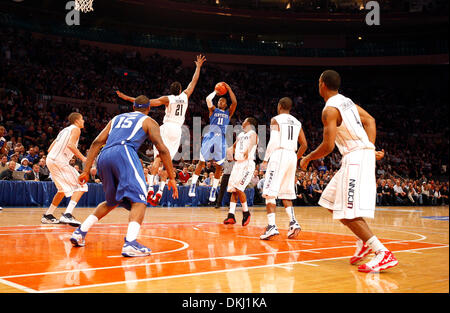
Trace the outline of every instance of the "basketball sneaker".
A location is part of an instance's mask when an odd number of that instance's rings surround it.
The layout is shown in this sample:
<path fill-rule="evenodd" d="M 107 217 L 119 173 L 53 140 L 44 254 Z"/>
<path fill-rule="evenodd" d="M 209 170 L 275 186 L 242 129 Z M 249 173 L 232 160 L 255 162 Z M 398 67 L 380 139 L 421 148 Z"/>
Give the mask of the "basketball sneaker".
<path fill-rule="evenodd" d="M 59 221 L 56 217 L 51 214 L 44 214 L 41 219 L 41 223 L 44 224 L 58 224 L 59 222 Z"/>
<path fill-rule="evenodd" d="M 354 265 L 365 257 L 372 251 L 369 247 L 369 246 L 363 243 L 362 240 L 357 240 L 356 245 L 356 250 L 353 257 L 350 260 L 350 264 Z"/>
<path fill-rule="evenodd" d="M 70 241 L 74 247 L 81 247 L 85 246 L 85 237 L 87 233 L 82 231 L 81 230 L 79 226 L 73 233 L 70 239 Z"/>
<path fill-rule="evenodd" d="M 398 264 L 398 261 L 390 251 L 378 251 L 372 260 L 358 267 L 358 271 L 368 273 L 375 272 L 379 272 L 395 266 Z"/>
<path fill-rule="evenodd" d="M 152 199 L 154 194 L 154 190 L 152 189 L 151 188 L 148 192 L 147 199 L 147 205 L 152 205 Z"/>
<path fill-rule="evenodd" d="M 264 235 L 263 233 L 260 237 L 261 240 L 268 240 L 272 237 L 280 234 L 279 233 L 279 232 L 276 226 L 277 225 L 268 225 L 265 230 Z"/>
<path fill-rule="evenodd" d="M 158 205 L 160 200 L 162 196 L 162 192 L 158 191 L 150 200 L 151 201 L 149 201 L 152 206 L 156 206 Z"/>
<path fill-rule="evenodd" d="M 300 232 L 301 231 L 301 227 L 300 226 L 296 220 L 292 220 L 289 225 L 289 229 L 287 235 L 288 238 L 291 239 L 296 238 Z"/>
<path fill-rule="evenodd" d="M 195 184 L 191 184 L 189 188 L 188 196 L 191 197 L 195 197 L 196 194 L 195 189 L 196 191 L 196 186 Z"/>
<path fill-rule="evenodd" d="M 122 255 L 125 257 L 138 257 L 147 256 L 151 254 L 151 249 L 148 248 L 144 246 L 137 242 L 137 240 L 134 240 L 130 242 L 125 239 L 125 242 L 122 249 Z"/>
<path fill-rule="evenodd" d="M 216 200 L 216 196 L 217 188 L 215 188 L 211 187 L 209 199 L 210 202 L 215 202 Z"/>
<path fill-rule="evenodd" d="M 226 219 L 224 220 L 224 224 L 235 224 L 236 222 L 235 215 L 231 213 L 228 213 L 228 215 Z"/>
<path fill-rule="evenodd" d="M 248 225 L 250 221 L 250 217 L 251 215 L 249 211 L 245 212 L 245 210 L 243 213 L 242 226 L 244 226 Z"/>
<path fill-rule="evenodd" d="M 71 213 L 64 213 L 59 220 L 59 223 L 65 224 L 69 224 L 70 226 L 77 227 L 81 225 L 81 224 L 82 223 L 75 219 Z"/>

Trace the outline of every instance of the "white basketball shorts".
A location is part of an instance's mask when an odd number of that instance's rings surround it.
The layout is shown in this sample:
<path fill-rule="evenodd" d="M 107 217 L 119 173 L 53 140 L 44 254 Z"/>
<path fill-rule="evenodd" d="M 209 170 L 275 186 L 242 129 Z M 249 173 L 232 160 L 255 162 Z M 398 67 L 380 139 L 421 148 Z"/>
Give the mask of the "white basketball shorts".
<path fill-rule="evenodd" d="M 333 219 L 352 219 L 360 217 L 374 218 L 376 199 L 376 188 L 375 165 L 376 167 L 375 153 L 373 149 L 364 149 L 351 152 L 346 155 L 342 158 L 342 164 L 340 169 L 333 177 L 323 192 L 318 204 L 328 209 L 333 210 Z"/>
<path fill-rule="evenodd" d="M 236 161 L 233 166 L 229 179 L 227 189 L 228 192 L 235 192 L 237 189 L 243 192 L 249 183 L 254 173 L 255 167 L 255 162 L 252 160 L 245 160 L 243 161 Z"/>
<path fill-rule="evenodd" d="M 295 184 L 295 180 L 297 160 L 297 156 L 294 151 L 282 149 L 279 149 L 274 151 L 270 157 L 265 175 L 265 178 L 262 197 L 267 198 L 274 198 L 290 200 L 296 199 Z"/>
<path fill-rule="evenodd" d="M 65 197 L 71 197 L 74 192 L 81 191 L 88 192 L 88 184 L 81 185 L 78 181 L 79 174 L 76 169 L 72 166 L 65 162 L 60 162 L 47 158 L 46 163 L 51 175 L 51 178 L 55 184 L 57 188 L 58 192 L 64 192 Z"/>

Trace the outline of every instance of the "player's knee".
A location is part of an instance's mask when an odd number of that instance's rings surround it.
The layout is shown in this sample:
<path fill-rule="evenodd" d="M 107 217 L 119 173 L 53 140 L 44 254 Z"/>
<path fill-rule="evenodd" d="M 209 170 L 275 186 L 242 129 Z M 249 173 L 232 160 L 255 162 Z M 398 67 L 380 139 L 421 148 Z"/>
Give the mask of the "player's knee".
<path fill-rule="evenodd" d="M 265 204 L 271 204 L 276 205 L 276 201 L 275 198 L 266 198 L 265 202 L 267 203 Z"/>

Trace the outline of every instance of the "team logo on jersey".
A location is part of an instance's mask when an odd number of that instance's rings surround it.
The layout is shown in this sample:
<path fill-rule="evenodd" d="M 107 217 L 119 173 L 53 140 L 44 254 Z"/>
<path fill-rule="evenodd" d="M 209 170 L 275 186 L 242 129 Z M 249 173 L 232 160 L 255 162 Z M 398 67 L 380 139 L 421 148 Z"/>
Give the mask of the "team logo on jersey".
<path fill-rule="evenodd" d="M 355 192 L 356 180 L 354 179 L 350 179 L 348 191 L 347 208 L 352 209 L 354 204 L 354 196 Z"/>

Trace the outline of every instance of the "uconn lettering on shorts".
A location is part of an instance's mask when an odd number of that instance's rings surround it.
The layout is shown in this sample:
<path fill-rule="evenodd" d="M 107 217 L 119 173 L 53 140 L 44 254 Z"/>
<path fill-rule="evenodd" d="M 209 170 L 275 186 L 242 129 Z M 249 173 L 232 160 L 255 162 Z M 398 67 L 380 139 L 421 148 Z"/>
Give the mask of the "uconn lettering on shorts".
<path fill-rule="evenodd" d="M 351 179 L 349 180 L 348 195 L 347 204 L 347 208 L 352 209 L 353 209 L 354 201 L 355 188 L 356 184 L 356 180 L 355 179 Z"/>

